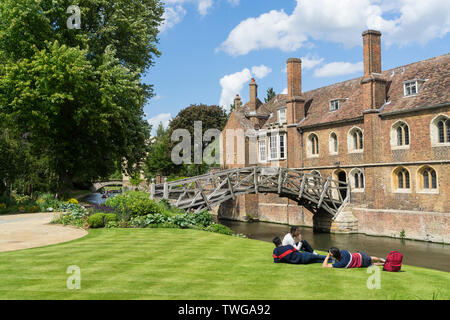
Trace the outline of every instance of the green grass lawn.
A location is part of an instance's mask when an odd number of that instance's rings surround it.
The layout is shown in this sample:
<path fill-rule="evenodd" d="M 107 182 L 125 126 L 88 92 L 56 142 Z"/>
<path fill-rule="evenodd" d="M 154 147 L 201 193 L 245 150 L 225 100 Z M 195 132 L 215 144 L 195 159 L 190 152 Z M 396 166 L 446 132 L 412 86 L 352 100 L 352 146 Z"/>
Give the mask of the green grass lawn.
<path fill-rule="evenodd" d="M 0 299 L 198 299 L 430 299 L 450 299 L 450 273 L 404 265 L 401 273 L 381 272 L 381 289 L 368 290 L 366 283 L 369 276 L 366 269 L 323 269 L 320 264 L 302 265 L 274 264 L 272 256 L 273 247 L 271 243 L 222 235 L 203 231 L 184 229 L 98 229 L 89 231 L 86 237 L 66 243 L 38 248 L 0 253 Z M 69 276 L 66 271 L 71 264 L 81 268 L 81 290 L 67 290 L 66 283 Z"/>

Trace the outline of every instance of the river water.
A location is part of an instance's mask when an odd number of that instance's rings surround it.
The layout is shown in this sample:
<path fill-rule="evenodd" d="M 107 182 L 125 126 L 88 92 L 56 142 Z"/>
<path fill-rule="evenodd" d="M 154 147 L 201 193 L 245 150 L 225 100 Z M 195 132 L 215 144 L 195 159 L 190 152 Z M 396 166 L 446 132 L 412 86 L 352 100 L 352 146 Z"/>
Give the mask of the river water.
<path fill-rule="evenodd" d="M 300 227 L 300 231 L 302 235 L 303 239 L 307 240 L 315 250 L 327 251 L 332 246 L 342 249 L 346 249 L 352 252 L 357 250 L 365 252 L 370 255 L 385 258 L 391 250 L 398 250 L 404 255 L 403 262 L 404 264 L 428 268 L 450 272 L 450 245 L 420 241 L 396 239 L 387 237 L 368 236 L 363 234 L 339 234 L 319 233 L 313 232 L 312 228 L 304 227 Z M 275 236 L 283 237 L 289 230 L 290 226 L 280 224 L 261 222 L 244 222 L 220 219 L 219 222 L 231 228 L 234 233 L 245 234 L 248 238 L 271 242 Z M 101 193 L 93 193 L 82 199 L 82 201 L 99 204 L 104 203 L 106 199 L 101 197 Z"/>

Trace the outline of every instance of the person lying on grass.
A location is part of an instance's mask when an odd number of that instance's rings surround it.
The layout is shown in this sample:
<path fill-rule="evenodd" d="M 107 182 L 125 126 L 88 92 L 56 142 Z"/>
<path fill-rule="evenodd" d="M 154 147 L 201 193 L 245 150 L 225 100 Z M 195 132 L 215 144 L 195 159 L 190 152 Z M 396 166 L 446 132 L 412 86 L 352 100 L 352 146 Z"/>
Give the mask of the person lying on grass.
<path fill-rule="evenodd" d="M 317 254 L 306 240 L 302 239 L 302 236 L 298 227 L 294 226 L 293 225 L 290 229 L 290 233 L 287 233 L 284 237 L 282 242 L 282 246 L 291 245 L 297 249 L 297 251 L 305 251 L 310 253 Z"/>
<path fill-rule="evenodd" d="M 383 265 L 385 261 L 384 259 L 372 256 L 367 255 L 366 253 L 357 251 L 357 252 L 352 254 L 347 250 L 340 250 L 335 247 L 331 247 L 328 254 L 323 262 L 322 267 L 327 268 L 361 268 L 368 267 L 373 264 L 374 265 Z M 332 264 L 327 261 L 331 258 L 329 257 L 335 258 L 336 262 Z"/>
<path fill-rule="evenodd" d="M 273 252 L 274 263 L 287 262 L 285 263 L 298 264 L 320 263 L 324 261 L 326 257 L 323 255 L 313 254 L 309 252 L 299 252 L 296 248 L 291 245 L 287 245 L 283 246 L 280 238 L 276 237 L 272 240 L 276 247 Z"/>

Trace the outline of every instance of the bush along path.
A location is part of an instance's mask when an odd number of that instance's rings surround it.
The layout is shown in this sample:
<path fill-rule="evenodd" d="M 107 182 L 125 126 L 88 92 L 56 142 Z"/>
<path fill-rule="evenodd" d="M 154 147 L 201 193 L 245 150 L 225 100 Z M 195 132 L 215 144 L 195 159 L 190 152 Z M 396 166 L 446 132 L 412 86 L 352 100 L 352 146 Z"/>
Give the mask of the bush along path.
<path fill-rule="evenodd" d="M 124 193 L 108 199 L 104 205 L 94 205 L 91 209 L 87 209 L 80 204 L 60 204 L 58 210 L 66 211 L 52 222 L 55 223 L 87 228 L 182 228 L 197 229 L 229 235 L 233 234 L 232 230 L 225 226 L 214 222 L 211 214 L 205 210 L 198 213 L 190 213 L 169 204 L 166 200 L 156 201 L 149 199 L 149 194 L 141 191 L 128 191 Z"/>

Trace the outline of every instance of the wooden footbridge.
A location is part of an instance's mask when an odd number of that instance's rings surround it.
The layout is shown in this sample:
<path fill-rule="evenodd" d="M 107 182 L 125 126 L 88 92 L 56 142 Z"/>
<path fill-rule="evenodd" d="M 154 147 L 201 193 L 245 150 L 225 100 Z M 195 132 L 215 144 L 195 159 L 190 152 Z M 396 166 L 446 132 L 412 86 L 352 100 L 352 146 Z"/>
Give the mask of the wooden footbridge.
<path fill-rule="evenodd" d="M 322 177 L 315 174 L 305 173 L 300 169 L 293 169 L 278 167 L 256 167 L 250 167 L 230 169 L 170 182 L 159 184 L 152 183 L 150 187 L 151 197 L 168 199 L 173 204 L 180 208 L 198 211 L 211 208 L 221 203 L 243 194 L 276 193 L 280 196 L 289 198 L 313 212 L 317 212 L 322 208 L 334 217 L 339 213 L 348 201 L 350 193 L 349 185 L 344 182 Z"/>

